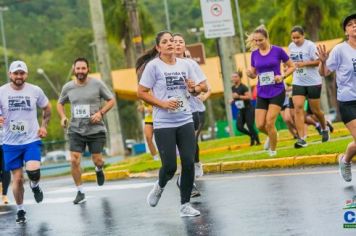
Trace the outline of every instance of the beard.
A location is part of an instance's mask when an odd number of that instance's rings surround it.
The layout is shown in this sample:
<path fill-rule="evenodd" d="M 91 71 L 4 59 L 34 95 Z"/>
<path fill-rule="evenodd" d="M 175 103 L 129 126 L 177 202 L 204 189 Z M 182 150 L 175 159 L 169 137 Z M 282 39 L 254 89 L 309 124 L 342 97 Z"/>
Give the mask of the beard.
<path fill-rule="evenodd" d="M 83 81 L 87 78 L 88 73 L 76 73 L 75 75 L 78 80 Z"/>
<path fill-rule="evenodd" d="M 21 79 L 11 79 L 11 81 L 15 86 L 20 87 L 25 83 L 25 80 Z"/>

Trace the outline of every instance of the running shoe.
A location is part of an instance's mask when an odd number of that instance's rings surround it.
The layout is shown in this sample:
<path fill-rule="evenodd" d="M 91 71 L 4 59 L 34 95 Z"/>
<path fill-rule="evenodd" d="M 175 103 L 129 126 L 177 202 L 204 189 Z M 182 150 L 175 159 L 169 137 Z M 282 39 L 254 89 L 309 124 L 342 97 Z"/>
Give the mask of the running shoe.
<path fill-rule="evenodd" d="M 186 203 L 181 205 L 180 210 L 180 216 L 183 217 L 193 217 L 198 216 L 200 215 L 200 211 L 197 210 L 193 208 L 189 202 Z"/>
<path fill-rule="evenodd" d="M 152 189 L 148 195 L 147 198 L 147 202 L 151 207 L 155 207 L 158 203 L 161 197 L 162 193 L 164 189 L 159 186 L 158 181 L 154 184 L 154 185 Z"/>
<path fill-rule="evenodd" d="M 3 194 L 2 199 L 3 204 L 9 204 L 9 201 L 7 196 L 5 194 L 4 196 Z"/>
<path fill-rule="evenodd" d="M 331 122 L 329 121 L 327 121 L 327 125 L 331 133 L 333 133 L 334 129 L 334 128 Z"/>
<path fill-rule="evenodd" d="M 26 222 L 26 216 L 25 218 L 26 212 L 23 210 L 18 210 L 17 212 L 17 216 L 16 223 L 21 224 L 25 224 Z"/>
<path fill-rule="evenodd" d="M 79 191 L 78 190 L 75 200 L 74 199 L 73 204 L 78 204 L 82 203 L 86 201 L 85 196 L 85 194 Z"/>
<path fill-rule="evenodd" d="M 343 160 L 344 155 L 342 154 L 341 153 L 338 157 L 339 163 L 339 172 L 343 179 L 347 182 L 351 182 L 352 180 L 351 163 L 345 163 Z"/>
<path fill-rule="evenodd" d="M 330 137 L 329 130 L 323 130 L 322 133 L 322 142 L 326 142 L 329 141 Z"/>
<path fill-rule="evenodd" d="M 39 186 L 38 184 L 36 187 L 32 188 L 32 192 L 34 193 L 34 197 L 37 203 L 38 203 L 42 202 L 43 198 L 43 193 L 40 187 Z"/>
<path fill-rule="evenodd" d="M 100 187 L 101 186 L 103 185 L 105 181 L 105 177 L 104 173 L 102 169 L 101 169 L 97 171 L 96 170 L 97 183 Z"/>
<path fill-rule="evenodd" d="M 264 144 L 264 150 L 269 150 L 270 146 L 270 142 L 269 137 L 267 137 Z"/>
<path fill-rule="evenodd" d="M 268 151 L 268 155 L 271 157 L 273 157 L 277 155 L 277 151 L 275 150 L 276 151 L 272 151 L 270 148 Z"/>
<path fill-rule="evenodd" d="M 195 170 L 195 177 L 197 178 L 202 177 L 204 173 L 203 171 L 203 167 L 201 163 L 199 162 L 195 163 L 194 162 Z"/>
<path fill-rule="evenodd" d="M 306 141 L 302 139 L 298 139 L 296 143 L 294 145 L 295 148 L 301 148 L 309 146 L 308 145 Z"/>
<path fill-rule="evenodd" d="M 194 182 L 193 187 L 191 194 L 191 198 L 195 198 L 201 196 L 201 194 L 199 190 L 197 188 L 195 183 Z"/>

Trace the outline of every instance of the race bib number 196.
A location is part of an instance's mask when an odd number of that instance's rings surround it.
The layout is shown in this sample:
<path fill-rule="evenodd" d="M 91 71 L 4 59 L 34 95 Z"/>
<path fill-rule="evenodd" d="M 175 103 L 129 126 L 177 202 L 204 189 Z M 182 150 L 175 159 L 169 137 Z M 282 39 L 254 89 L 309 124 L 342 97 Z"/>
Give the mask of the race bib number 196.
<path fill-rule="evenodd" d="M 90 105 L 86 104 L 85 105 L 81 104 L 79 105 L 75 105 L 73 111 L 74 115 L 73 113 L 74 118 L 90 118 Z"/>
<path fill-rule="evenodd" d="M 27 121 L 17 121 L 11 120 L 10 123 L 10 131 L 14 133 L 23 134 L 28 132 L 28 125 Z"/>

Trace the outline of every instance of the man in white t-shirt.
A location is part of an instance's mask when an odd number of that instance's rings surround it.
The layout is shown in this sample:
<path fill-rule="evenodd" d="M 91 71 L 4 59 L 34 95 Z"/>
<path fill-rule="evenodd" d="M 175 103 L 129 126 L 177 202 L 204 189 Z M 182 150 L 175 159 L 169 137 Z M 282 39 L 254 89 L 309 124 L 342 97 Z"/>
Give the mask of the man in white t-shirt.
<path fill-rule="evenodd" d="M 47 133 L 47 127 L 51 114 L 51 107 L 48 99 L 41 88 L 26 82 L 28 75 L 28 70 L 26 64 L 22 61 L 15 61 L 10 64 L 9 72 L 10 82 L 0 87 L 0 111 L 1 109 L 0 124 L 4 128 L 3 146 L 5 169 L 12 172 L 13 178 L 13 192 L 17 207 L 17 217 L 16 222 L 22 224 L 26 222 L 25 212 L 23 204 L 24 193 L 23 180 L 23 166 L 25 161 L 25 168 L 29 179 L 31 188 L 37 203 L 43 201 L 43 193 L 39 186 L 40 174 L 41 147 L 42 145 L 41 138 L 46 137 Z M 42 116 L 42 122 L 40 127 L 37 118 L 37 108 L 43 109 Z"/>

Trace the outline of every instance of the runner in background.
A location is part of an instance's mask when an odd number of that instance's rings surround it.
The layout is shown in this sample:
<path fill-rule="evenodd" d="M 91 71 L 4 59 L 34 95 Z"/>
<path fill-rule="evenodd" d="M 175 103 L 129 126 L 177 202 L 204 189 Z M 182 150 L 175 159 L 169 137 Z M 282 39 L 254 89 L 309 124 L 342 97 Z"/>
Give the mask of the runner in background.
<path fill-rule="evenodd" d="M 294 108 L 292 98 L 292 86 L 293 76 L 291 75 L 284 80 L 286 92 L 286 97 L 281 111 L 281 115 L 283 120 L 286 124 L 288 128 L 289 131 L 295 140 L 298 138 L 297 131 L 295 126 L 294 117 Z"/>
<path fill-rule="evenodd" d="M 250 138 L 250 146 L 257 145 L 261 144 L 257 133 L 254 127 L 255 115 L 255 110 L 251 103 L 251 95 L 248 89 L 248 87 L 241 82 L 242 76 L 242 71 L 238 71 L 231 74 L 232 90 L 232 101 L 239 110 L 239 111 L 236 123 L 237 130 L 244 134 L 248 135 Z M 248 129 L 244 128 L 246 123 Z"/>
<path fill-rule="evenodd" d="M 143 101 L 141 101 L 139 106 L 138 109 L 139 111 L 144 113 L 144 131 L 145 139 L 147 143 L 148 148 L 153 158 L 153 160 L 157 161 L 159 160 L 159 156 L 156 149 L 155 145 L 153 141 L 153 115 L 152 117 L 153 108 L 152 106 Z"/>
<path fill-rule="evenodd" d="M 5 204 L 9 204 L 9 201 L 7 196 L 8 188 L 10 184 L 11 180 L 11 172 L 5 170 L 5 166 L 3 152 L 3 129 L 1 125 L 0 130 L 0 185 L 0 191 L 2 194 L 2 203 Z"/>
<path fill-rule="evenodd" d="M 315 44 L 309 40 L 305 39 L 303 27 L 298 26 L 294 26 L 291 31 L 291 35 L 292 41 L 289 46 L 290 58 L 294 62 L 296 69 L 293 74 L 293 101 L 295 113 L 295 123 L 299 137 L 296 143 L 294 144 L 295 148 L 307 147 L 306 136 L 304 133 L 304 117 L 305 119 L 304 106 L 305 100 L 308 99 L 308 102 L 313 113 L 319 121 L 321 129 L 322 142 L 326 142 L 330 139 L 329 130 L 326 124 L 324 113 L 321 109 L 320 104 L 320 100 L 322 83 L 322 79 L 318 72 L 319 59 L 317 58 L 316 53 L 317 49 Z"/>
<path fill-rule="evenodd" d="M 260 26 L 248 37 L 247 42 L 248 47 L 255 50 L 252 51 L 251 60 L 251 68 L 247 70 L 247 76 L 253 79 L 258 77 L 257 90 L 257 102 L 255 114 L 257 128 L 268 136 L 268 138 L 265 143 L 265 147 L 268 151 L 269 156 L 273 156 L 277 155 L 276 147 L 277 145 L 277 131 L 275 126 L 275 122 L 285 100 L 285 89 L 283 80 L 293 72 L 295 68 L 293 63 L 283 49 L 280 47 L 270 44 L 267 30 L 262 26 Z M 287 68 L 283 75 L 281 72 L 281 66 L 282 62 Z"/>
<path fill-rule="evenodd" d="M 333 48 L 330 53 L 327 52 L 325 45 L 318 45 L 318 56 L 321 62 L 319 66 L 319 71 L 322 76 L 326 76 L 334 71 L 336 72 L 337 92 L 337 101 L 338 99 L 340 113 L 342 120 L 349 131 L 353 138 L 353 141 L 349 143 L 344 153 L 339 155 L 339 169 L 341 175 L 346 182 L 350 182 L 352 179 L 351 165 L 353 157 L 356 155 L 356 12 L 344 18 L 342 25 L 347 39 Z"/>

